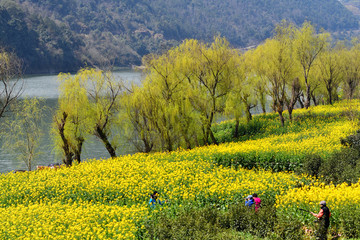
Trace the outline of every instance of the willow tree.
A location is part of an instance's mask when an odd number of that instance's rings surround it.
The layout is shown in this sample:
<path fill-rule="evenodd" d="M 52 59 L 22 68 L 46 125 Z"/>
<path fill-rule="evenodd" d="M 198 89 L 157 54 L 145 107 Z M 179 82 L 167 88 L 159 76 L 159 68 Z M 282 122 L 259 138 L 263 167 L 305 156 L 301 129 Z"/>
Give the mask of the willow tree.
<path fill-rule="evenodd" d="M 235 118 L 235 126 L 234 137 L 238 137 L 238 131 L 240 119 L 240 116 L 245 115 L 248 123 L 252 120 L 252 115 L 251 110 L 257 106 L 258 99 L 257 90 L 258 76 L 254 73 L 252 68 L 253 60 L 250 56 L 252 55 L 252 51 L 250 51 L 236 57 L 237 61 L 237 66 L 233 81 L 233 85 L 230 92 L 229 96 L 227 98 L 227 111 L 232 110 L 231 112 Z"/>
<path fill-rule="evenodd" d="M 40 146 L 40 142 L 44 134 L 43 129 L 45 108 L 44 105 L 44 101 L 36 98 L 30 99 L 26 98 L 13 105 L 13 117 L 6 120 L 4 126 L 7 130 L 4 136 L 4 147 L 7 151 L 16 156 L 17 159 L 25 163 L 28 171 L 32 171 L 33 164 L 36 159 L 41 153 L 39 150 Z"/>
<path fill-rule="evenodd" d="M 235 125 L 234 136 L 232 137 L 236 138 L 239 137 L 239 129 L 240 119 L 244 114 L 245 110 L 243 102 L 243 98 L 244 84 L 246 75 L 245 73 L 246 69 L 245 64 L 245 60 L 244 56 L 239 54 L 237 61 L 238 61 L 236 71 L 233 80 L 233 85 L 227 97 L 226 101 L 225 114 L 235 119 Z"/>
<path fill-rule="evenodd" d="M 305 108 L 310 107 L 311 95 L 311 73 L 316 60 L 321 52 L 323 51 L 328 43 L 329 34 L 325 33 L 317 34 L 315 29 L 309 22 L 305 22 L 302 27 L 302 28 L 296 31 L 294 49 L 300 67 L 302 72 L 301 80 L 305 86 Z"/>
<path fill-rule="evenodd" d="M 118 128 L 118 117 L 117 115 L 120 110 L 120 99 L 122 91 L 122 85 L 121 81 L 115 79 L 111 72 L 106 72 L 96 69 L 82 69 L 77 73 L 77 77 L 81 78 L 83 83 L 82 87 L 82 91 L 86 91 L 88 98 L 88 105 L 83 105 L 84 108 L 83 112 L 89 112 L 92 119 L 88 124 L 92 123 L 94 128 L 92 132 L 103 144 L 112 158 L 116 157 L 116 150 L 118 143 L 116 137 L 118 134 L 117 130 Z"/>
<path fill-rule="evenodd" d="M 189 82 L 189 65 L 188 61 L 191 57 L 186 50 L 186 43 L 176 48 L 170 50 L 166 53 L 160 56 L 151 56 L 146 59 L 146 70 L 147 76 L 144 81 L 142 93 L 146 102 L 147 110 L 143 111 L 146 115 L 151 124 L 152 128 L 157 131 L 163 149 L 170 151 L 178 147 L 190 148 L 197 144 L 195 131 L 196 127 L 193 123 L 197 122 L 194 111 L 188 96 Z"/>
<path fill-rule="evenodd" d="M 260 77 L 265 78 L 268 82 L 268 92 L 272 99 L 272 104 L 273 108 L 279 115 L 282 126 L 284 126 L 285 120 L 283 113 L 286 102 L 289 97 L 288 92 L 289 87 L 296 76 L 295 61 L 293 57 L 293 51 L 294 27 L 285 25 L 279 25 L 276 30 L 277 32 L 276 36 L 272 39 L 268 39 L 264 44 L 259 46 L 255 51 L 257 68 L 256 72 Z"/>
<path fill-rule="evenodd" d="M 319 60 L 317 66 L 316 65 L 317 71 L 317 78 L 322 88 L 325 89 L 325 93 L 327 97 L 327 104 L 333 104 L 334 99 L 334 95 L 337 96 L 337 90 L 341 82 L 343 74 L 341 60 L 341 54 L 342 48 L 338 46 L 339 47 L 327 47 L 319 56 Z"/>
<path fill-rule="evenodd" d="M 224 38 L 216 37 L 211 45 L 197 44 L 189 57 L 193 57 L 194 61 L 192 68 L 193 73 L 190 80 L 191 87 L 190 96 L 190 100 L 197 111 L 201 114 L 204 139 L 204 143 L 210 143 L 209 138 L 210 137 L 212 143 L 218 144 L 211 129 L 211 127 L 215 119 L 216 114 L 224 111 L 226 99 L 227 96 L 233 86 L 233 83 L 236 76 L 235 72 L 237 67 L 236 60 L 237 52 L 230 47 L 228 42 Z"/>
<path fill-rule="evenodd" d="M 146 105 L 148 109 L 147 113 L 147 117 L 150 121 L 153 127 L 158 133 L 161 140 L 162 148 L 171 151 L 178 145 L 179 133 L 178 125 L 175 119 L 178 113 L 177 102 L 180 93 L 182 93 L 181 88 L 183 80 L 176 77 L 176 70 L 175 66 L 178 58 L 170 51 L 160 56 L 155 56 L 153 55 L 147 59 L 145 66 L 147 75 L 143 84 L 144 89 L 143 93 L 146 100 Z"/>
<path fill-rule="evenodd" d="M 353 42 L 353 46 L 349 49 L 344 48 L 341 54 L 342 63 L 343 71 L 343 88 L 345 93 L 345 97 L 348 99 L 352 99 L 358 96 L 357 95 L 356 93 L 358 89 L 358 87 L 360 83 L 360 43 L 358 39 L 354 39 Z"/>
<path fill-rule="evenodd" d="M 55 141 L 55 149 L 59 151 L 64 157 L 63 161 L 67 166 L 71 166 L 73 161 L 81 162 L 81 155 L 83 144 L 86 139 L 89 135 L 92 129 L 91 119 L 91 113 L 86 106 L 89 106 L 89 102 L 83 80 L 79 75 L 59 74 L 58 78 L 60 81 L 59 107 L 54 118 L 54 122 L 52 130 L 53 137 Z"/>
<path fill-rule="evenodd" d="M 200 112 L 198 106 L 194 100 L 194 84 L 199 81 L 195 76 L 199 73 L 198 64 L 199 64 L 197 56 L 199 56 L 201 47 L 202 44 L 195 40 L 187 40 L 178 47 L 170 51 L 171 55 L 173 55 L 176 60 L 173 64 L 175 69 L 173 77 L 181 84 L 178 89 L 175 100 L 176 100 L 177 114 L 175 119 L 178 124 L 178 129 L 181 136 L 182 142 L 181 144 L 188 149 L 200 145 L 201 133 L 200 128 L 204 129 L 203 124 L 204 123 L 201 110 Z"/>
<path fill-rule="evenodd" d="M 137 86 L 133 85 L 128 91 L 123 94 L 121 100 L 124 106 L 124 110 L 122 111 L 120 117 L 125 130 L 125 134 L 130 142 L 132 142 L 138 151 L 148 153 L 155 147 L 158 142 L 157 134 L 150 121 L 149 114 L 150 110 L 147 105 L 147 98 L 144 92 L 145 90 Z"/>
<path fill-rule="evenodd" d="M 4 116 L 4 115 L 9 109 L 10 105 L 16 101 L 20 95 L 23 87 L 23 83 L 21 79 L 22 67 L 22 63 L 20 59 L 14 54 L 8 52 L 1 48 L 0 49 L 0 118 Z"/>

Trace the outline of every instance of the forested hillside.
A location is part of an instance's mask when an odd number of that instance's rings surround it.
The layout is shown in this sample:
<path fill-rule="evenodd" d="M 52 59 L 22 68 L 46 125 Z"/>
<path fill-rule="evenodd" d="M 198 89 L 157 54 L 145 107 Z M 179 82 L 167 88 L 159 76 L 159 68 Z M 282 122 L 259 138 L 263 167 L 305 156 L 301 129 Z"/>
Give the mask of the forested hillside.
<path fill-rule="evenodd" d="M 340 0 L 341 3 L 355 15 L 355 16 L 360 17 L 360 1 L 358 0 Z"/>
<path fill-rule="evenodd" d="M 105 0 L 101 1 L 95 0 L 0 0 L 0 46 L 14 50 L 18 56 L 24 59 L 27 72 L 52 72 L 77 70 L 80 66 L 109 64 L 117 66 L 127 66 L 141 63 L 141 57 L 149 53 L 158 53 L 178 44 L 185 38 L 195 38 L 210 42 L 215 35 L 225 36 L 234 47 L 245 47 L 257 44 L 271 35 L 275 25 L 283 19 L 288 19 L 299 25 L 306 20 L 310 21 L 318 27 L 333 32 L 339 32 L 358 29 L 358 20 L 337 0 L 227 0 L 223 1 L 211 0 Z"/>

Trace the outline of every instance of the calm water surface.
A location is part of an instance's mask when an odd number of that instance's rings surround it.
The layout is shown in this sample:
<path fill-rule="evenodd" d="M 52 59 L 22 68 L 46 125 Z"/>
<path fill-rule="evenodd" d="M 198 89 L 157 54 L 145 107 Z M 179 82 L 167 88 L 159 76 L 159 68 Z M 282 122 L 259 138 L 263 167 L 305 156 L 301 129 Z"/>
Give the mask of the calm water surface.
<path fill-rule="evenodd" d="M 47 165 L 53 163 L 61 163 L 61 159 L 54 153 L 51 139 L 49 133 L 52 121 L 52 113 L 56 110 L 58 101 L 59 91 L 58 92 L 59 83 L 57 80 L 57 75 L 48 75 L 44 76 L 30 76 L 24 78 L 24 90 L 21 97 L 40 97 L 45 99 L 46 105 L 53 111 L 46 116 L 45 117 L 46 124 L 44 128 L 45 137 L 42 139 L 41 150 L 42 154 L 32 166 L 41 165 Z M 84 149 L 82 155 L 82 159 L 98 159 L 109 158 L 109 155 L 102 143 L 94 137 L 84 144 Z M 0 145 L 0 173 L 5 173 L 17 169 L 26 169 L 25 163 L 16 159 L 14 155 L 8 154 Z M 129 70 L 125 70 L 123 71 L 118 71 L 113 73 L 116 79 L 122 79 L 127 84 L 135 83 L 139 84 L 143 76 L 140 72 Z M 124 139 L 121 143 L 121 145 L 117 150 L 118 155 L 133 153 L 135 152 L 131 144 Z"/>

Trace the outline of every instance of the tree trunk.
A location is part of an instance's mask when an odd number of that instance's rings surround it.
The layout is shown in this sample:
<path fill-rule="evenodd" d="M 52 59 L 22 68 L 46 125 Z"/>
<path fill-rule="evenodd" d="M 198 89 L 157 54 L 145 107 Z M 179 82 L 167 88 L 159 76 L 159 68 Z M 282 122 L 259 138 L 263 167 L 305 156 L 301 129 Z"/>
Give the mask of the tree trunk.
<path fill-rule="evenodd" d="M 150 144 L 148 140 L 147 142 L 147 140 L 144 136 L 144 138 L 142 138 L 142 140 L 144 144 L 145 147 L 144 151 L 145 153 L 149 153 L 152 149 L 153 148 L 153 144 Z"/>
<path fill-rule="evenodd" d="M 307 85 L 306 88 L 306 98 L 305 103 L 304 105 L 307 110 L 310 106 L 311 96 L 310 85 Z"/>
<path fill-rule="evenodd" d="M 217 145 L 218 145 L 218 143 L 211 129 L 209 129 L 210 136 L 213 143 Z"/>
<path fill-rule="evenodd" d="M 81 161 L 81 156 L 82 148 L 84 140 L 84 139 L 80 137 L 81 138 L 77 138 L 77 148 L 74 152 L 74 160 L 76 160 L 79 164 Z"/>
<path fill-rule="evenodd" d="M 283 116 L 283 111 L 278 111 L 281 123 L 282 127 L 284 127 L 285 120 Z"/>
<path fill-rule="evenodd" d="M 236 118 L 235 127 L 234 138 L 238 138 L 239 136 L 239 122 L 240 124 L 239 118 Z"/>
<path fill-rule="evenodd" d="M 171 138 L 168 136 L 167 137 L 166 141 L 167 143 L 167 149 L 169 152 L 173 151 Z"/>
<path fill-rule="evenodd" d="M 332 101 L 332 89 L 331 88 L 327 88 L 329 100 L 328 98 L 328 104 L 332 105 L 333 104 Z"/>
<path fill-rule="evenodd" d="M 262 106 L 261 104 L 263 114 L 266 115 L 266 106 L 262 104 Z"/>
<path fill-rule="evenodd" d="M 183 134 L 184 139 L 186 146 L 186 148 L 190 150 L 192 148 L 191 145 L 190 139 L 185 135 L 187 134 Z"/>
<path fill-rule="evenodd" d="M 116 152 L 114 148 L 109 141 L 107 136 L 104 132 L 102 128 L 98 125 L 97 124 L 96 131 L 96 135 L 104 144 L 111 157 L 112 158 L 116 158 Z"/>
<path fill-rule="evenodd" d="M 311 97 L 313 101 L 315 106 L 319 105 L 318 104 L 317 99 L 316 101 L 316 97 L 314 93 L 311 93 Z"/>
<path fill-rule="evenodd" d="M 292 122 L 293 120 L 292 116 L 293 108 L 289 108 L 288 110 L 289 116 L 290 121 Z"/>
<path fill-rule="evenodd" d="M 250 111 L 251 107 L 250 105 L 246 105 L 246 116 L 247 122 L 250 122 L 252 119 L 252 115 Z"/>
<path fill-rule="evenodd" d="M 291 96 L 290 100 L 286 100 L 288 112 L 289 114 L 289 118 L 292 123 L 293 118 L 292 117 L 293 108 L 294 110 L 296 103 L 300 97 L 301 91 L 301 86 L 299 80 L 299 78 L 295 78 L 292 83 L 291 88 Z"/>
<path fill-rule="evenodd" d="M 303 93 L 301 93 L 298 99 L 298 101 L 300 105 L 301 108 L 304 108 L 304 104 L 302 98 L 304 98 Z"/>
<path fill-rule="evenodd" d="M 62 148 L 64 152 L 65 158 L 63 161 L 66 166 L 71 166 L 72 164 L 73 158 L 73 154 L 71 151 L 71 149 L 68 141 L 65 136 L 65 133 L 64 133 L 66 121 L 68 116 L 66 112 L 63 112 L 63 115 L 60 122 L 57 121 L 59 120 L 56 120 L 59 133 L 63 143 Z"/>

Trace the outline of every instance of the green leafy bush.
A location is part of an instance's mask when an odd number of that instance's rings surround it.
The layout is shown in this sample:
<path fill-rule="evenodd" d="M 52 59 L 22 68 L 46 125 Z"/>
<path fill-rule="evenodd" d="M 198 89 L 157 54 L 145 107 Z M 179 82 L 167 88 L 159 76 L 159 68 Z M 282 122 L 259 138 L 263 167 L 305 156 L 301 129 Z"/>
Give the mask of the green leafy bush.
<path fill-rule="evenodd" d="M 360 151 L 360 130 L 358 130 L 355 134 L 348 136 L 345 138 L 341 138 L 341 141 L 342 145 L 352 148 L 358 151 Z"/>
<path fill-rule="evenodd" d="M 303 165 L 301 168 L 297 169 L 297 172 L 304 173 L 313 176 L 318 177 L 322 164 L 323 166 L 324 161 L 321 157 L 321 156 L 313 154 L 314 155 L 309 155 L 305 157 L 303 164 Z"/>
<path fill-rule="evenodd" d="M 299 240 L 304 239 L 305 234 L 302 228 L 303 226 L 302 222 L 297 218 L 294 217 L 290 215 L 286 215 L 288 216 L 278 216 L 276 224 L 274 228 L 274 238 L 279 239 L 284 239 Z"/>
<path fill-rule="evenodd" d="M 360 161 L 359 152 L 352 148 L 344 149 L 337 153 L 335 153 L 331 156 L 329 158 L 325 159 L 320 168 L 319 174 L 322 175 L 322 179 L 327 183 L 334 182 L 332 183 L 339 184 L 344 182 L 349 183 L 355 183 L 359 181 L 360 175 Z"/>
<path fill-rule="evenodd" d="M 238 127 L 238 138 L 234 138 L 235 134 L 235 121 L 229 121 L 214 125 L 212 128 L 212 130 L 216 139 L 219 143 L 231 142 L 236 141 L 245 141 L 265 133 L 265 126 L 266 122 L 260 117 L 256 118 L 255 117 L 253 121 L 247 122 L 243 120 L 241 121 Z"/>
<path fill-rule="evenodd" d="M 144 239 L 224 239 L 225 235 L 227 239 L 241 239 L 239 232 L 247 233 L 251 235 L 263 238 L 272 234 L 276 223 L 276 209 L 272 207 L 263 207 L 256 213 L 253 208 L 245 207 L 242 203 L 233 205 L 227 210 L 220 210 L 211 206 L 206 206 L 203 208 L 199 208 L 188 206 L 184 208 L 170 209 L 165 210 L 154 213 L 153 218 L 149 219 L 145 224 L 146 233 Z"/>
<path fill-rule="evenodd" d="M 360 208 L 359 208 L 350 204 L 349 207 L 345 210 L 342 213 L 340 219 L 341 217 L 341 223 L 343 231 L 346 237 L 349 238 L 359 239 L 360 237 L 360 227 L 359 229 L 360 223 Z"/>
<path fill-rule="evenodd" d="M 217 153 L 213 155 L 213 160 L 215 164 L 220 165 L 227 167 L 233 167 L 237 169 L 239 167 L 249 169 L 260 168 L 270 170 L 277 172 L 284 171 L 294 171 L 300 168 L 303 160 L 301 156 L 294 156 L 290 154 L 282 153 L 274 153 L 270 151 L 265 151 L 261 153 L 256 152 L 244 153 L 240 152 L 232 153 Z"/>
<path fill-rule="evenodd" d="M 210 206 L 203 208 L 188 207 L 184 208 L 178 208 L 175 216 L 168 210 L 161 211 L 154 215 L 154 218 L 150 219 L 145 225 L 147 232 L 147 238 L 152 239 L 217 239 L 217 234 L 227 230 L 222 228 L 220 218 L 221 220 L 221 212 Z"/>

